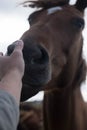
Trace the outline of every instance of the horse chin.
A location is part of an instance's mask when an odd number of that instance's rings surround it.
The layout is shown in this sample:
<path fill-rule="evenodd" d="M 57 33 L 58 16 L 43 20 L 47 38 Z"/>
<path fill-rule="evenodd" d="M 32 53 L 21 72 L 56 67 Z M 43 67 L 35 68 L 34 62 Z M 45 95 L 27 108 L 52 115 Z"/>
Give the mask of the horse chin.
<path fill-rule="evenodd" d="M 23 83 L 21 95 L 21 101 L 24 101 L 28 99 L 36 94 L 40 91 L 41 87 L 36 87 L 32 85 L 24 83 Z"/>
<path fill-rule="evenodd" d="M 51 71 L 47 72 L 47 71 L 41 72 L 41 74 L 38 74 L 38 73 L 33 73 L 34 72 L 30 73 L 30 75 L 29 74 L 28 75 L 25 73 L 22 82 L 23 86 L 22 87 L 21 101 L 27 100 L 29 98 L 35 95 L 36 94 L 40 91 L 44 90 L 45 86 L 48 84 L 48 82 L 50 82 L 51 79 Z M 33 73 L 33 76 L 31 75 Z M 43 73 L 43 74 L 42 74 Z"/>
<path fill-rule="evenodd" d="M 50 80 L 51 79 L 47 80 L 46 81 L 41 83 L 42 82 L 37 82 L 39 83 L 35 82 L 38 84 L 36 84 L 33 82 L 23 82 L 22 90 L 21 95 L 21 101 L 24 101 L 35 95 L 40 91 L 44 90 L 44 89 L 46 85 L 47 83 L 48 85 L 48 83 Z"/>

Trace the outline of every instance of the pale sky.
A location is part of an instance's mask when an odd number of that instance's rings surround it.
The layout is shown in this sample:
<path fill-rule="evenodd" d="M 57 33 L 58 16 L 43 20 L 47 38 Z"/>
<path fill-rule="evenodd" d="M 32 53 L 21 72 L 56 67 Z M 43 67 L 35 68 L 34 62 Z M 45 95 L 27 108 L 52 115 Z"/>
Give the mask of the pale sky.
<path fill-rule="evenodd" d="M 24 8 L 20 6 L 18 6 L 18 3 L 22 2 L 24 0 L 0 0 L 0 51 L 4 52 L 5 54 L 8 45 L 10 44 L 21 37 L 21 36 L 29 27 L 29 25 L 27 19 L 29 15 L 33 10 L 34 9 Z M 83 54 L 86 58 L 87 60 L 87 10 L 85 14 L 86 26 L 84 32 L 83 30 L 84 40 L 84 54 Z M 32 99 L 29 100 L 37 100 L 35 99 L 39 100 L 42 99 L 43 95 L 44 94 L 40 92 L 39 95 L 38 95 Z M 71 3 L 73 3 L 77 0 L 71 0 Z M 85 83 L 84 86 L 87 86 L 87 83 Z M 87 97 L 87 93 L 85 93 L 86 97 Z M 87 98 L 85 99 L 87 100 Z M 83 90 L 84 92 L 84 89 Z"/>

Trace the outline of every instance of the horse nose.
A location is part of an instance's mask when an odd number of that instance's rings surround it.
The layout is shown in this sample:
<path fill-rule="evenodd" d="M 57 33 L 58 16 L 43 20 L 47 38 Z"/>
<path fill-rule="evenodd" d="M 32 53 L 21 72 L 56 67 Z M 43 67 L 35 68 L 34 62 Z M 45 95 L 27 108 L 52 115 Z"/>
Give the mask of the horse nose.
<path fill-rule="evenodd" d="M 48 83 L 48 82 L 51 78 L 50 64 L 49 59 L 49 55 L 46 49 L 40 45 L 38 44 L 25 44 L 23 51 L 23 54 L 25 62 L 25 72 L 24 76 L 23 81 L 25 84 L 30 84 L 30 85 L 35 87 L 35 89 L 38 85 L 40 87 L 41 85 L 41 87 L 47 83 Z"/>
<path fill-rule="evenodd" d="M 23 79 L 23 82 L 26 84 L 33 84 L 33 86 L 42 85 L 47 83 L 50 79 L 50 73 L 49 68 L 50 70 L 49 61 L 49 57 L 48 53 L 45 48 L 38 44 L 29 43 L 29 44 L 24 43 L 23 54 L 24 59 L 25 63 L 25 71 Z M 8 55 L 10 55 L 13 51 L 15 47 L 15 43 L 11 44 L 13 45 L 8 46 L 7 56 Z"/>
<path fill-rule="evenodd" d="M 25 43 L 24 41 L 23 55 L 25 63 L 25 70 L 23 78 L 23 85 L 25 89 L 26 87 L 27 86 L 33 88 L 37 88 L 35 89 L 39 88 L 39 90 L 42 86 L 47 84 L 51 78 L 51 71 L 49 56 L 48 52 L 42 45 L 31 43 Z M 15 43 L 14 43 L 9 46 L 8 47 L 7 55 L 10 55 L 13 51 L 15 47 Z"/>
<path fill-rule="evenodd" d="M 14 50 L 15 46 L 14 42 L 13 44 L 9 45 L 7 49 L 7 54 L 8 56 L 11 55 L 11 54 Z"/>
<path fill-rule="evenodd" d="M 37 64 L 39 68 L 40 66 L 38 65 L 46 65 L 49 61 L 49 57 L 47 52 L 45 48 L 40 45 L 35 45 L 32 44 L 28 45 L 24 45 L 23 53 L 24 59 L 26 64 L 34 66 L 32 65 L 36 65 L 37 67 Z M 7 55 L 10 55 L 13 51 L 15 47 L 16 43 L 15 45 L 16 42 L 12 43 L 14 44 L 9 45 L 7 51 Z"/>
<path fill-rule="evenodd" d="M 48 53 L 47 52 L 43 47 L 39 45 L 35 46 L 31 45 L 33 46 L 27 47 L 25 47 L 23 51 L 24 58 L 27 60 L 25 61 L 29 63 L 27 64 L 33 65 L 37 65 L 35 66 L 39 65 L 37 66 L 41 65 L 44 65 L 48 63 L 49 59 Z"/>

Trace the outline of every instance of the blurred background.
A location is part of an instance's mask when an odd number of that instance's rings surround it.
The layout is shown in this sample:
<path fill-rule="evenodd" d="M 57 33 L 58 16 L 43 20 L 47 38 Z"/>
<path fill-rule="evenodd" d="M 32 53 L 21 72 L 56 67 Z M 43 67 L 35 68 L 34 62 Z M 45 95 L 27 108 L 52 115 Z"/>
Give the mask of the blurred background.
<path fill-rule="evenodd" d="M 29 8 L 25 8 L 20 5 L 24 0 L 0 0 L 0 51 L 2 51 L 5 55 L 7 48 L 7 46 L 13 42 L 19 39 L 26 30 L 29 29 L 29 24 L 27 20 L 29 16 L 34 10 L 34 9 Z M 86 60 L 87 62 L 87 9 L 85 12 L 85 19 L 86 23 L 84 31 L 83 30 L 84 41 L 83 56 Z M 84 82 L 81 88 L 82 95 L 85 101 L 87 101 L 87 79 L 85 83 Z M 42 100 L 43 98 L 43 92 L 39 92 L 37 95 L 27 101 L 29 101 Z M 70 4 L 74 4 L 76 0 L 71 0 L 70 3 Z"/>

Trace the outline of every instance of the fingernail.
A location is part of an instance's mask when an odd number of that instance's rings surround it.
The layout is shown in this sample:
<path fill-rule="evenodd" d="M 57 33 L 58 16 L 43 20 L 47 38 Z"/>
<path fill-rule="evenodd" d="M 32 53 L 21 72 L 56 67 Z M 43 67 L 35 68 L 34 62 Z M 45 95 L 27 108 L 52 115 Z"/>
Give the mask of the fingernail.
<path fill-rule="evenodd" d="M 16 40 L 14 44 L 17 45 L 23 45 L 23 41 L 21 40 L 17 40 L 17 42 Z"/>

